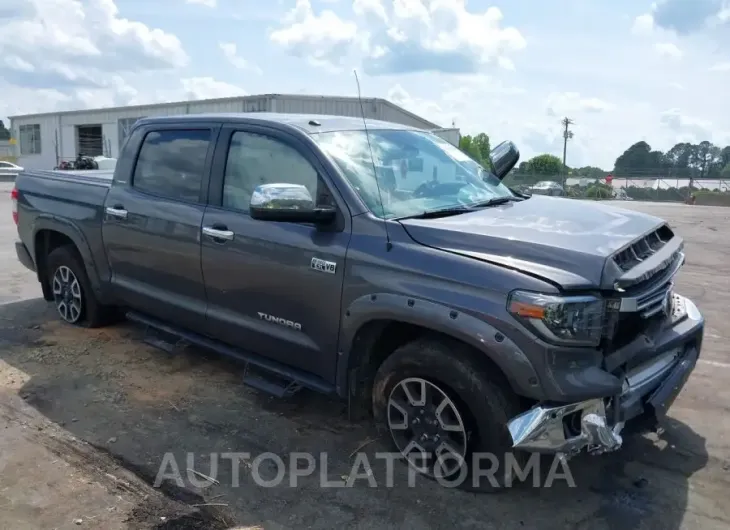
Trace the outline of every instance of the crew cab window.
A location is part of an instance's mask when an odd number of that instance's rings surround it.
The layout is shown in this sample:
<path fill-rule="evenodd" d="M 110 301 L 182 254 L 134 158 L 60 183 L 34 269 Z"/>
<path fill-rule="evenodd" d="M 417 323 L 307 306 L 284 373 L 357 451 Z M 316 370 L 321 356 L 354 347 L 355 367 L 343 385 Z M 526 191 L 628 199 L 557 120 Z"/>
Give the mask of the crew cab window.
<path fill-rule="evenodd" d="M 312 197 L 317 199 L 318 204 L 329 203 L 331 199 L 326 192 L 326 187 L 319 180 L 317 171 L 297 150 L 273 138 L 253 133 L 235 132 L 232 137 L 228 153 L 225 174 L 222 206 L 248 212 L 252 193 L 258 185 L 273 183 L 303 184 L 309 191 Z M 321 191 L 318 195 L 318 186 Z"/>
<path fill-rule="evenodd" d="M 169 130 L 149 132 L 145 138 L 138 157 L 133 177 L 132 186 L 139 190 L 183 201 L 196 202 L 200 200 L 201 187 L 204 176 L 205 163 L 211 134 L 209 129 L 203 130 Z"/>

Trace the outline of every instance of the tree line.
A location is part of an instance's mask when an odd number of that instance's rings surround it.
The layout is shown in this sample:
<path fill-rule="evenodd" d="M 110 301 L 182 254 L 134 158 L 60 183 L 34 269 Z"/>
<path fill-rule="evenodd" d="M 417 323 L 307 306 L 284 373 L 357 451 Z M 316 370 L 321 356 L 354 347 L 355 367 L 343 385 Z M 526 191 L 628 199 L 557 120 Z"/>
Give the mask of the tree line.
<path fill-rule="evenodd" d="M 678 143 L 666 152 L 655 150 L 645 141 L 639 141 L 631 146 L 618 156 L 611 171 L 593 166 L 571 168 L 564 165 L 559 157 L 549 154 L 541 154 L 519 164 L 513 171 L 512 177 L 524 181 L 551 177 L 556 178 L 563 175 L 593 179 L 603 179 L 610 174 L 618 178 L 630 178 L 705 179 L 730 179 L 730 146 L 720 147 L 708 141 L 703 141 L 696 144 L 684 142 Z M 485 132 L 473 136 L 467 135 L 461 137 L 459 148 L 480 163 L 489 165 L 490 138 Z"/>
<path fill-rule="evenodd" d="M 632 145 L 617 158 L 614 167 L 614 172 L 617 176 L 686 179 L 713 179 L 730 178 L 730 146 L 720 147 L 708 141 L 703 141 L 697 144 L 687 143 L 678 143 L 667 151 L 653 150 L 647 142 L 641 141 Z"/>

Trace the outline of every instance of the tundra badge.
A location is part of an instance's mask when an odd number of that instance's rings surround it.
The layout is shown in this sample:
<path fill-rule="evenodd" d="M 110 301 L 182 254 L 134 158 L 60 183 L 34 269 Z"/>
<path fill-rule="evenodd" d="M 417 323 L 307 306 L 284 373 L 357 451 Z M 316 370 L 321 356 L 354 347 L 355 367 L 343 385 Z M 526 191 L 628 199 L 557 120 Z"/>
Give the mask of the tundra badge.
<path fill-rule="evenodd" d="M 334 274 L 336 270 L 336 262 L 327 261 L 317 258 L 313 257 L 311 261 L 310 267 L 315 270 L 332 274 Z"/>
<path fill-rule="evenodd" d="M 302 331 L 302 326 L 300 323 L 296 322 L 283 318 L 267 314 L 263 312 L 258 312 L 258 315 L 261 320 L 263 320 L 281 325 L 298 331 Z"/>

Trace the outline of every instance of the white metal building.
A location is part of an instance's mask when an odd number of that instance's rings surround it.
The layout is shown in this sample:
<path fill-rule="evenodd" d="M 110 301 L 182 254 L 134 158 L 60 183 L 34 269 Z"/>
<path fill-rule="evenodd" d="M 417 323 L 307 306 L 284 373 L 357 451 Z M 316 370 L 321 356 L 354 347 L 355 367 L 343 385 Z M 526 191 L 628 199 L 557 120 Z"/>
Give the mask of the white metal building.
<path fill-rule="evenodd" d="M 250 96 L 159 104 L 36 114 L 10 117 L 12 135 L 16 139 L 18 164 L 26 168 L 37 169 L 53 169 L 63 160 L 73 160 L 79 153 L 89 156 L 117 157 L 127 135 L 135 122 L 144 117 L 219 112 L 271 112 L 349 116 L 358 117 L 362 115 L 359 100 L 353 97 L 341 97 L 267 94 Z M 454 128 L 442 128 L 386 100 L 378 98 L 367 98 L 362 100 L 366 118 L 382 120 L 434 131 L 440 136 L 457 146 L 460 137 L 459 130 Z"/>

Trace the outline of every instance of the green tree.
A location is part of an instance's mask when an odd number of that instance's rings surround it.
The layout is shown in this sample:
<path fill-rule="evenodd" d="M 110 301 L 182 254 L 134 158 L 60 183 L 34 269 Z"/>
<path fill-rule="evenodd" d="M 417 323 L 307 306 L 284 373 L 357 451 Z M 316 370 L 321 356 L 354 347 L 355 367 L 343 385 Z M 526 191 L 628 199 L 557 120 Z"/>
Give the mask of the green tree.
<path fill-rule="evenodd" d="M 590 198 L 599 199 L 605 199 L 613 197 L 613 188 L 609 185 L 603 183 L 597 182 L 588 187 L 586 191 L 586 196 Z"/>
<path fill-rule="evenodd" d="M 687 142 L 679 143 L 674 146 L 667 152 L 665 156 L 668 168 L 667 176 L 677 178 L 687 178 L 690 174 L 690 166 L 694 156 L 695 146 Z"/>
<path fill-rule="evenodd" d="M 459 147 L 462 151 L 478 162 L 483 165 L 489 165 L 490 143 L 489 136 L 485 133 L 480 133 L 473 136 L 465 135 L 460 138 Z"/>
<path fill-rule="evenodd" d="M 1 119 L 0 122 L 0 141 L 5 141 L 10 139 L 11 138 L 11 134 L 9 130 L 5 127 L 4 123 Z"/>
<path fill-rule="evenodd" d="M 654 177 L 662 175 L 667 166 L 666 156 L 660 151 L 654 151 L 648 143 L 644 141 L 640 141 L 631 146 L 621 155 L 616 160 L 614 167 L 614 172 L 621 176 L 639 176 Z"/>
<path fill-rule="evenodd" d="M 523 169 L 527 173 L 535 175 L 552 176 L 560 175 L 562 171 L 563 167 L 562 161 L 556 156 L 549 154 L 541 154 L 543 155 L 538 155 L 527 161 Z"/>
<path fill-rule="evenodd" d="M 610 172 L 600 168 L 592 166 L 586 166 L 579 168 L 573 169 L 571 175 L 573 177 L 583 177 L 591 179 L 604 179 Z"/>
<path fill-rule="evenodd" d="M 719 159 L 720 157 L 720 164 L 724 170 L 730 163 L 730 146 L 725 146 L 720 152 Z"/>
<path fill-rule="evenodd" d="M 699 175 L 698 178 L 712 178 L 714 176 L 718 175 L 722 167 L 720 166 L 721 160 L 720 156 L 721 152 L 720 148 L 708 141 L 702 141 L 697 146 L 695 159 Z"/>
<path fill-rule="evenodd" d="M 724 179 L 730 179 L 730 162 L 725 165 L 720 174 L 720 177 Z"/>

